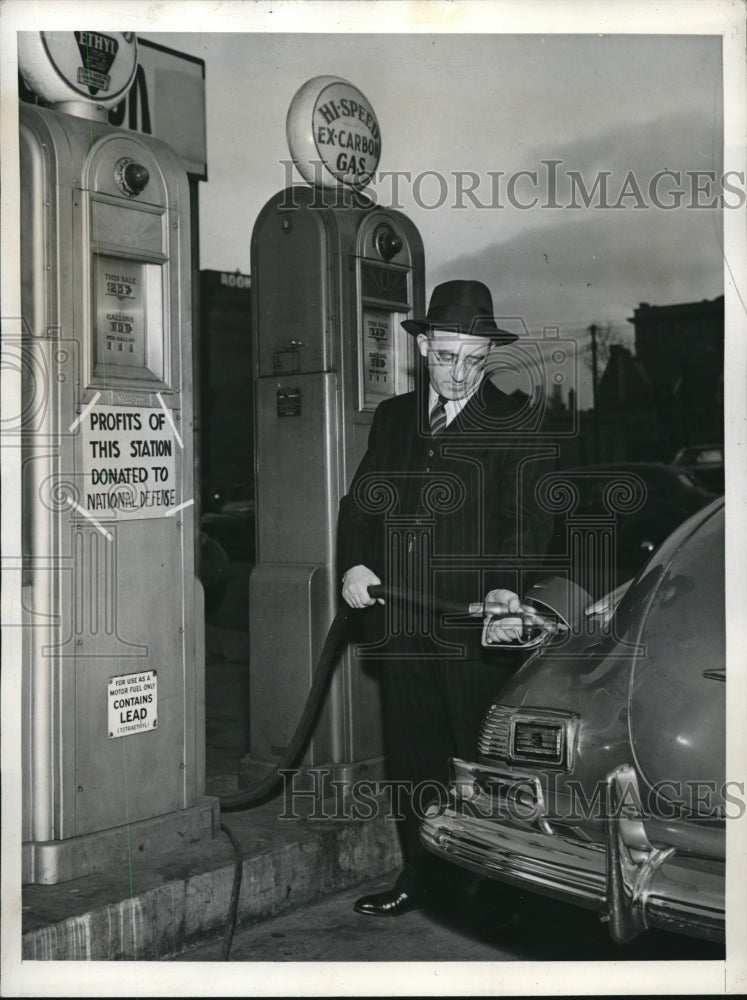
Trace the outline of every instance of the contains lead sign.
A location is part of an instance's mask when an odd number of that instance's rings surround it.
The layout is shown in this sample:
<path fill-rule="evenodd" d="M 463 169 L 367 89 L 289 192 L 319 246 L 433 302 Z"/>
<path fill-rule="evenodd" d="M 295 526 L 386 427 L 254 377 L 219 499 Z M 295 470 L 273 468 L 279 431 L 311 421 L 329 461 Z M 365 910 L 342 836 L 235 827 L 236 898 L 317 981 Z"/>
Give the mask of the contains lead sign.
<path fill-rule="evenodd" d="M 108 683 L 108 735 L 110 739 L 131 735 L 157 728 L 157 671 L 151 670 L 132 674 L 110 677 Z"/>

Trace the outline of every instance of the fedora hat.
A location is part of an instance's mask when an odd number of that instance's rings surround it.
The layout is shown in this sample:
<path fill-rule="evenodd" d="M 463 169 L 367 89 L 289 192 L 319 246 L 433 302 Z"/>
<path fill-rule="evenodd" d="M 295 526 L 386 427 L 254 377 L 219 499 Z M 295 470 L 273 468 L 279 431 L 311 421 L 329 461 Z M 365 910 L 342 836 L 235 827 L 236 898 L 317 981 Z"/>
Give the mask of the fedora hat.
<path fill-rule="evenodd" d="M 497 327 L 494 319 L 491 292 L 483 282 L 467 280 L 452 280 L 437 285 L 433 290 L 426 318 L 403 320 L 402 325 L 408 333 L 415 335 L 437 328 L 474 336 L 482 336 L 498 343 L 506 344 L 518 340 L 518 335 Z"/>

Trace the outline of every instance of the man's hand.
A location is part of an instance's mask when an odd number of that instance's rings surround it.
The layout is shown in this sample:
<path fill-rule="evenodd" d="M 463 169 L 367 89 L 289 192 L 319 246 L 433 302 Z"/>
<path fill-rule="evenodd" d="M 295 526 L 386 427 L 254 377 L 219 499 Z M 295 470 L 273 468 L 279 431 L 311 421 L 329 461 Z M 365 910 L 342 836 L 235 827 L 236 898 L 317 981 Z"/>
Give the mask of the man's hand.
<path fill-rule="evenodd" d="M 543 629 L 549 622 L 533 608 L 522 604 L 517 594 L 507 589 L 498 589 L 489 592 L 484 600 L 485 614 L 482 641 L 483 646 L 505 643 L 525 643 L 534 633 L 532 626 L 538 626 Z"/>
<path fill-rule="evenodd" d="M 492 617 L 501 614 L 515 614 L 519 612 L 521 605 L 520 597 L 515 593 L 507 589 L 496 589 L 490 591 L 486 596 L 484 602 L 485 616 Z"/>
<path fill-rule="evenodd" d="M 375 599 L 370 597 L 368 593 L 368 586 L 381 585 L 381 580 L 367 566 L 359 565 L 347 570 L 343 578 L 342 597 L 350 607 L 357 609 L 373 605 L 377 599 L 380 604 L 386 603 L 382 598 Z"/>

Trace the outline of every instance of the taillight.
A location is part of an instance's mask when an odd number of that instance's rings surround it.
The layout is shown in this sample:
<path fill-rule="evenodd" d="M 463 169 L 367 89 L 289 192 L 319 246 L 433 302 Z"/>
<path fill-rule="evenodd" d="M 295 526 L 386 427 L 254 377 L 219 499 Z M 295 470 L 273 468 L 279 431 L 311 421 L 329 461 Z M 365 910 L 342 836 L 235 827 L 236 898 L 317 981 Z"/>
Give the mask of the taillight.
<path fill-rule="evenodd" d="M 479 753 L 483 756 L 494 759 L 506 760 L 508 756 L 508 749 L 511 714 L 516 709 L 499 704 L 492 704 L 489 709 L 483 721 L 478 742 Z"/>
<path fill-rule="evenodd" d="M 562 724 L 548 724 L 533 722 L 521 722 L 517 721 L 514 726 L 511 753 L 512 759 L 523 758 L 555 764 L 561 764 L 563 760 L 564 728 Z"/>
<path fill-rule="evenodd" d="M 571 769 L 579 718 L 572 713 L 540 708 L 516 707 L 493 703 L 484 717 L 478 740 L 480 758 L 501 761 L 511 764 L 542 764 L 567 770 Z"/>
<path fill-rule="evenodd" d="M 508 759 L 511 764 L 542 764 L 567 770 L 572 768 L 578 718 L 571 713 L 542 709 L 532 709 L 528 707 L 514 710 L 511 719 L 508 746 Z"/>

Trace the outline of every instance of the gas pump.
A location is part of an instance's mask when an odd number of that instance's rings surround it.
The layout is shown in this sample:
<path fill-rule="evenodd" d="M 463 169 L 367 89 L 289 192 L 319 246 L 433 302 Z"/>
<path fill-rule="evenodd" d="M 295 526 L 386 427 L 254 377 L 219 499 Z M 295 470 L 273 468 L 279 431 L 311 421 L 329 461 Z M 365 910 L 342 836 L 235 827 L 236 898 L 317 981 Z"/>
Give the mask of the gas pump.
<path fill-rule="evenodd" d="M 161 141 L 108 126 L 105 110 L 122 99 L 136 72 L 136 41 L 133 33 L 67 32 L 21 33 L 18 59 L 25 81 L 50 107 L 20 106 L 20 129 L 24 407 L 20 441 L 23 457 L 23 881 L 55 883 L 123 863 L 152 849 L 166 850 L 213 834 L 218 824 L 217 801 L 204 796 L 204 652 L 202 591 L 195 577 L 189 195 L 186 174 L 177 156 Z"/>
<path fill-rule="evenodd" d="M 424 307 L 424 251 L 417 227 L 402 213 L 378 206 L 362 194 L 356 182 L 375 173 L 380 151 L 379 124 L 368 100 L 348 82 L 334 77 L 319 77 L 307 82 L 296 94 L 288 115 L 287 130 L 291 154 L 310 187 L 294 186 L 276 194 L 262 209 L 253 228 L 251 247 L 256 418 L 257 562 L 250 579 L 250 755 L 241 768 L 244 775 L 257 764 L 272 764 L 284 755 L 305 705 L 323 641 L 337 607 L 339 585 L 334 567 L 337 507 L 364 452 L 374 410 L 382 399 L 411 389 L 414 365 L 411 341 L 399 323 Z M 338 665 L 325 706 L 304 759 L 304 766 L 324 767 L 335 781 L 384 774 L 378 685 L 349 649 Z"/>

